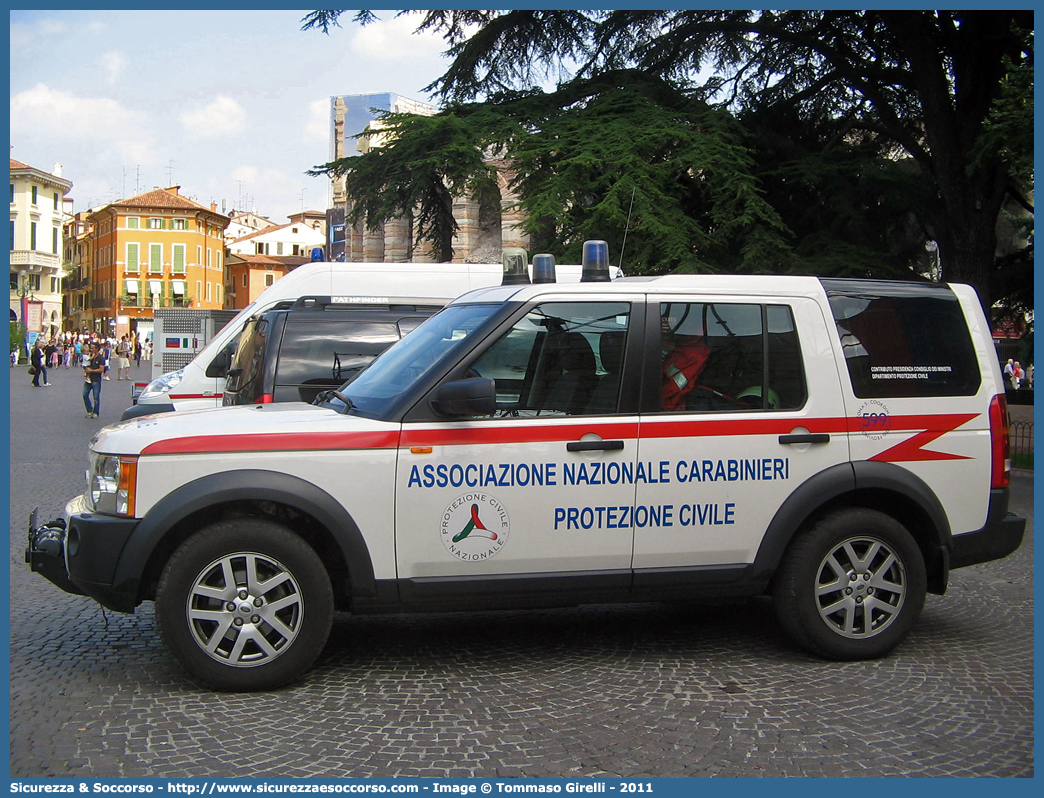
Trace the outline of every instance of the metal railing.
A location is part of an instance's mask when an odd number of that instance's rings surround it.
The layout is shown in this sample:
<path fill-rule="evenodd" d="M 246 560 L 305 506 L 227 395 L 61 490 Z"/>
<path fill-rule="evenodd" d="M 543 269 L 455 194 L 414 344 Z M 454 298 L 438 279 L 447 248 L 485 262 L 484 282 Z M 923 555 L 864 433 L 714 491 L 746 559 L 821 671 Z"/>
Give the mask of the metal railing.
<path fill-rule="evenodd" d="M 1016 468 L 1022 468 L 1033 469 L 1034 449 L 1034 421 L 1013 421 L 1010 425 L 1010 437 L 1012 465 Z"/>
<path fill-rule="evenodd" d="M 153 297 L 146 295 L 130 295 L 124 294 L 119 297 L 121 307 L 133 308 L 174 307 L 192 307 L 195 301 L 192 297 L 184 295 L 172 297 L 158 296 L 155 299 L 155 303 Z"/>

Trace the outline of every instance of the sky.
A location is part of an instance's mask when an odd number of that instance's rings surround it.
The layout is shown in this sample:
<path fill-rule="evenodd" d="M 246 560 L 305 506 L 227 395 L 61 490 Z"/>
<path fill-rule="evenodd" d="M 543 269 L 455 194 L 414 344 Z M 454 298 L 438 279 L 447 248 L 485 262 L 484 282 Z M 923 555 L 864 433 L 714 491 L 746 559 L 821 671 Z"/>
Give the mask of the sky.
<path fill-rule="evenodd" d="M 382 21 L 362 28 L 351 21 L 352 11 L 328 34 L 300 29 L 305 11 L 67 11 L 10 11 L 10 157 L 46 172 L 61 162 L 63 177 L 74 183 L 70 192 L 74 213 L 161 187 L 181 185 L 181 193 L 205 205 L 216 202 L 219 210 L 253 210 L 279 224 L 300 210 L 326 210 L 330 193 L 328 178 L 306 176 L 305 171 L 331 159 L 330 96 L 390 92 L 418 101 L 433 102 L 422 89 L 442 75 L 449 63 L 441 54 L 447 45 L 439 36 L 414 34 L 417 18 L 392 19 L 392 12 L 379 13 Z"/>

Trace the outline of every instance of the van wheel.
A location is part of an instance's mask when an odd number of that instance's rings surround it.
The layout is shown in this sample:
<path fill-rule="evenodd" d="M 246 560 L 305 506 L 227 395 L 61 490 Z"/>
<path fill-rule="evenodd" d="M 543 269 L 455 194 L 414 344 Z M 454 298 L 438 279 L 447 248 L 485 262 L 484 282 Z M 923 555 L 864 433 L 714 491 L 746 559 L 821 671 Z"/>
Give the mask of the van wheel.
<path fill-rule="evenodd" d="M 887 654 L 908 635 L 921 611 L 926 595 L 926 571 L 922 554 L 909 532 L 896 520 L 880 512 L 863 508 L 851 508 L 828 514 L 794 539 L 780 564 L 774 594 L 777 615 L 784 629 L 798 644 L 825 658 L 840 660 L 873 659 Z"/>
<path fill-rule="evenodd" d="M 159 631 L 163 641 L 195 681 L 217 690 L 248 691 L 275 689 L 299 678 L 312 666 L 328 639 L 333 617 L 333 595 L 329 576 L 314 550 L 298 536 L 272 521 L 251 518 L 223 521 L 199 531 L 178 548 L 165 567 L 157 588 L 156 614 Z"/>

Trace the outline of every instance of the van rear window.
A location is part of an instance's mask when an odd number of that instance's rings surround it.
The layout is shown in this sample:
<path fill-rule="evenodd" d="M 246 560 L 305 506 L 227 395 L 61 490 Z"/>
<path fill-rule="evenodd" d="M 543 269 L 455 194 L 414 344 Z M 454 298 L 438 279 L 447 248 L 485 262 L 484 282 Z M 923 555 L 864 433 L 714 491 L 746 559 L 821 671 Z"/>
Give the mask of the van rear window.
<path fill-rule="evenodd" d="M 840 339 L 855 395 L 861 398 L 888 398 L 974 395 L 978 390 L 981 378 L 971 339 L 958 298 L 947 287 L 904 283 L 889 284 L 873 281 L 835 281 L 823 279 Z"/>

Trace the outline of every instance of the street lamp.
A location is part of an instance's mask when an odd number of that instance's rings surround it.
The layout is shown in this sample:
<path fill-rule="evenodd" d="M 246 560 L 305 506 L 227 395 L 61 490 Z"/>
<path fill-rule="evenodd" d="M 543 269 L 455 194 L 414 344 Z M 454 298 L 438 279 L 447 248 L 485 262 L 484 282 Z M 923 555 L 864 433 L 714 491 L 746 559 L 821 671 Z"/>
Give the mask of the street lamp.
<path fill-rule="evenodd" d="M 21 317 L 23 327 L 27 327 L 27 315 L 28 301 L 35 298 L 33 291 L 34 290 L 29 280 L 29 272 L 22 268 L 18 273 L 18 283 L 16 291 L 20 299 Z"/>
<path fill-rule="evenodd" d="M 28 323 L 27 316 L 29 299 L 35 299 L 33 288 L 29 279 L 29 272 L 25 269 L 18 270 L 18 278 L 16 292 L 20 300 L 21 320 L 22 327 L 26 334 L 26 338 L 23 342 L 23 348 L 28 345 Z"/>

